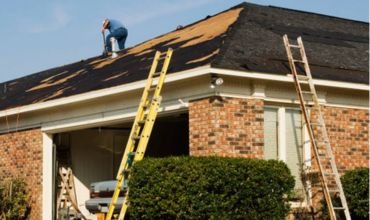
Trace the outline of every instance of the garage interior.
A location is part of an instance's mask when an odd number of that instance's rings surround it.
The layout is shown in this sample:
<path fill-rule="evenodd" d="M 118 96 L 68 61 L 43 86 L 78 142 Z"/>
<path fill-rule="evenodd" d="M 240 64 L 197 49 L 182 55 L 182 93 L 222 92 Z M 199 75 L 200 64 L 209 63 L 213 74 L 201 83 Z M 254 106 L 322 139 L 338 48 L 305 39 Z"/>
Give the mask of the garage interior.
<path fill-rule="evenodd" d="M 69 167 L 73 170 L 75 188 L 78 207 L 84 215 L 88 216 L 89 212 L 85 207 L 85 201 L 90 198 L 90 184 L 94 182 L 109 180 L 114 180 L 118 170 L 131 128 L 132 122 L 127 123 L 114 124 L 74 131 L 55 134 L 53 137 L 53 142 L 55 151 L 54 180 L 55 183 L 53 196 L 55 203 L 53 209 L 56 210 L 59 192 L 58 187 L 60 184 L 60 179 L 58 171 L 58 167 Z M 188 113 L 177 113 L 166 116 L 159 116 L 156 120 L 146 152 L 145 157 L 161 157 L 189 155 L 189 125 Z"/>

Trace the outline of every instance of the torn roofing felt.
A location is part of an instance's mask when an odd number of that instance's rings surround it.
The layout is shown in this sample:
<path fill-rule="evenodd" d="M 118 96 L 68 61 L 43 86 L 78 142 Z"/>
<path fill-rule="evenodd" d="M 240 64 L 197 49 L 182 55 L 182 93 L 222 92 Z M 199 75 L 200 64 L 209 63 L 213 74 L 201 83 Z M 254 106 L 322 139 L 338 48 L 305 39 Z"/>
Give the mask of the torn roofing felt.
<path fill-rule="evenodd" d="M 369 80 L 368 71 L 368 23 L 355 21 L 311 13 L 246 3 L 242 3 L 230 9 L 179 29 L 124 50 L 118 58 L 114 59 L 109 58 L 95 57 L 37 73 L 0 84 L 0 92 L 1 98 L 0 109 L 6 109 L 50 100 L 116 86 L 140 80 L 146 79 L 154 54 L 156 50 L 164 51 L 170 47 L 174 49 L 174 54 L 169 67 L 169 74 L 206 65 L 225 69 L 260 72 L 283 75 L 289 72 L 282 36 L 286 33 L 292 39 L 302 35 L 312 72 L 314 78 L 368 84 Z"/>

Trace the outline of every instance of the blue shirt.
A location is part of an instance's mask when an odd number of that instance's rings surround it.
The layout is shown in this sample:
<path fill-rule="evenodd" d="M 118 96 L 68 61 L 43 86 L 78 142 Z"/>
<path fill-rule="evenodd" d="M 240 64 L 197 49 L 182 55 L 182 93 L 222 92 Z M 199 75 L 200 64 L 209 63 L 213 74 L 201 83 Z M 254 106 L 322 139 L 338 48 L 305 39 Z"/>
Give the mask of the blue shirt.
<path fill-rule="evenodd" d="M 124 27 L 122 23 L 119 21 L 113 19 L 109 19 L 109 24 L 108 28 L 111 33 L 116 30 L 120 28 L 123 28 Z"/>

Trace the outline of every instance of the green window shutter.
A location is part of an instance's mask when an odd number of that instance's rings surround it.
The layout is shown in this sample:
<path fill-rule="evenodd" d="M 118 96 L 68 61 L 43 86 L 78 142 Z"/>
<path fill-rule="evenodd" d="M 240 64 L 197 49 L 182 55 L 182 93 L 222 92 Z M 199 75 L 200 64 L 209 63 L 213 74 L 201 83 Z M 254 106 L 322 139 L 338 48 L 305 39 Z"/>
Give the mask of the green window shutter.
<path fill-rule="evenodd" d="M 270 108 L 266 107 L 264 111 L 264 158 L 267 159 L 278 159 L 278 129 L 277 112 L 278 108 Z"/>
<path fill-rule="evenodd" d="M 286 109 L 285 117 L 286 125 L 286 129 L 285 133 L 286 137 L 286 162 L 292 173 L 295 176 L 296 184 L 295 188 L 300 191 L 303 187 L 302 182 L 300 176 L 300 168 L 303 163 L 303 131 L 301 114 L 298 109 Z"/>

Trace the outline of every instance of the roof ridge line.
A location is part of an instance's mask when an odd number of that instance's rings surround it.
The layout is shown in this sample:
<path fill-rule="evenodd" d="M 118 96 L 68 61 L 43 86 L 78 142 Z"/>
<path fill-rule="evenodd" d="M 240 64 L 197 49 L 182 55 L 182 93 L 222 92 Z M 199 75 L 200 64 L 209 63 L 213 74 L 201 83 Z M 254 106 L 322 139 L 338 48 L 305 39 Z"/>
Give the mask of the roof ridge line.
<path fill-rule="evenodd" d="M 271 5 L 266 6 L 264 7 L 270 7 L 270 8 L 283 10 L 295 12 L 314 15 L 320 16 L 337 19 L 350 21 L 352 22 L 356 22 L 360 23 L 369 24 L 369 22 L 357 20 L 337 16 L 324 14 L 319 12 L 314 12 L 301 10 L 299 9 L 295 9 L 283 7 Z M 262 6 L 261 4 L 260 6 Z"/>

